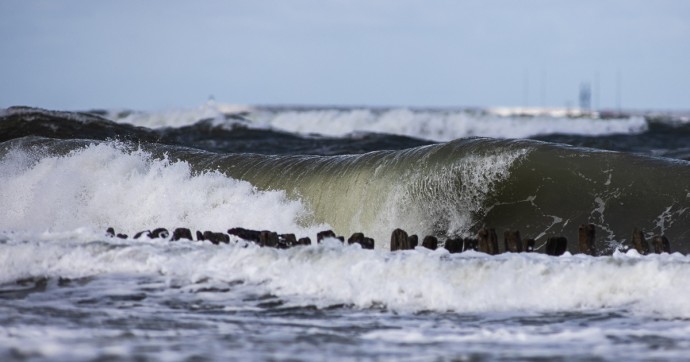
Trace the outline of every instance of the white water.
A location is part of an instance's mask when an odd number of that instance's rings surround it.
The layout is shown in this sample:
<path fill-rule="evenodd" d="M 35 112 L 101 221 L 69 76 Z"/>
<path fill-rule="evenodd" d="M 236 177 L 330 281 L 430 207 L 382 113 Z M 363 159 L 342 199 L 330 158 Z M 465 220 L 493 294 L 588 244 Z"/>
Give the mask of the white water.
<path fill-rule="evenodd" d="M 209 101 L 196 108 L 188 109 L 183 108 L 143 112 L 142 111 L 132 112 L 128 112 L 120 110 L 110 110 L 106 118 L 122 123 L 126 123 L 149 128 L 159 128 L 170 127 L 177 128 L 191 125 L 201 120 L 211 120 L 218 125 L 231 125 L 236 121 L 225 121 L 224 114 L 233 114 L 250 112 L 254 109 L 248 106 L 227 104 L 220 104 L 213 101 Z M 123 111 L 125 116 L 119 117 Z"/>
<path fill-rule="evenodd" d="M 218 246 L 191 241 L 172 243 L 165 240 L 119 240 L 89 241 L 91 236 L 74 233 L 36 234 L 31 242 L 12 240 L 0 244 L 0 285 L 31 277 L 63 277 L 73 279 L 108 275 L 159 276 L 188 290 L 240 281 L 266 293 L 283 298 L 288 304 L 327 306 L 335 304 L 350 304 L 360 308 L 368 308 L 380 305 L 401 312 L 435 311 L 456 313 L 597 311 L 607 308 L 625 309 L 637 316 L 650 316 L 667 319 L 690 318 L 690 258 L 679 254 L 642 256 L 633 251 L 595 258 L 581 255 L 556 257 L 530 253 L 492 256 L 476 252 L 449 254 L 444 248 L 433 251 L 419 247 L 414 251 L 395 252 L 363 250 L 357 246 L 344 246 L 334 238 L 321 245 L 279 250 L 241 243 Z"/>
<path fill-rule="evenodd" d="M 604 257 L 572 256 L 553 257 L 537 254 L 507 254 L 492 256 L 474 252 L 450 255 L 443 249 L 432 251 L 420 248 L 403 252 L 370 251 L 329 239 L 318 245 L 279 250 L 233 242 L 218 246 L 205 242 L 169 242 L 165 240 L 123 240 L 102 238 L 94 242 L 89 234 L 71 233 L 35 233 L 31 239 L 5 233 L 0 250 L 0 356 L 27 356 L 40 360 L 87 360 L 103 358 L 181 360 L 199 356 L 210 359 L 282 359 L 299 357 L 305 360 L 407 358 L 434 359 L 476 355 L 491 359 L 510 358 L 599 358 L 613 360 L 682 359 L 689 348 L 690 258 L 677 254 L 642 256 L 633 251 Z M 19 280 L 47 278 L 45 288 L 22 295 L 33 284 Z"/>
<path fill-rule="evenodd" d="M 631 134 L 644 132 L 647 128 L 645 120 L 640 117 L 610 120 L 540 116 L 534 117 L 502 116 L 486 114 L 477 115 L 462 111 L 418 111 L 407 109 L 395 109 L 378 112 L 366 109 L 326 110 L 286 111 L 277 113 L 261 112 L 252 117 L 260 124 L 266 124 L 277 129 L 304 134 L 316 133 L 331 136 L 342 136 L 360 131 L 394 134 L 441 142 L 466 137 L 523 138 L 540 135 L 558 133 L 595 136 L 613 134 Z"/>
<path fill-rule="evenodd" d="M 166 159 L 155 159 L 144 151 L 127 149 L 116 142 L 89 146 L 59 157 L 46 157 L 13 150 L 0 161 L 0 230 L 22 232 L 62 232 L 85 228 L 99 235 L 109 226 L 126 233 L 161 227 L 190 227 L 202 230 L 224 231 L 232 227 L 265 229 L 302 234 L 312 234 L 329 226 L 316 224 L 306 228 L 298 225 L 298 220 L 308 215 L 308 210 L 298 201 L 288 200 L 282 191 L 259 192 L 249 183 L 228 178 L 217 172 L 194 174 L 186 162 L 172 162 Z"/>
<path fill-rule="evenodd" d="M 307 110 L 284 110 L 280 111 L 242 106 L 226 105 L 209 102 L 196 109 L 159 111 L 160 112 L 136 112 L 119 119 L 114 111 L 109 117 L 119 122 L 152 128 L 169 127 L 179 127 L 193 124 L 202 119 L 212 119 L 217 126 L 231 126 L 237 122 L 256 128 L 273 129 L 307 135 L 314 134 L 339 137 L 364 132 L 386 133 L 442 142 L 465 137 L 522 138 L 555 133 L 596 136 L 615 134 L 636 134 L 646 131 L 648 126 L 644 118 L 636 116 L 618 119 L 602 119 L 582 116 L 578 117 L 556 116 L 547 114 L 534 116 L 504 115 L 488 112 L 480 113 L 461 110 L 415 110 L 404 108 L 376 110 L 366 108 Z M 223 115 L 246 111 L 249 124 L 233 119 L 225 120 Z"/>

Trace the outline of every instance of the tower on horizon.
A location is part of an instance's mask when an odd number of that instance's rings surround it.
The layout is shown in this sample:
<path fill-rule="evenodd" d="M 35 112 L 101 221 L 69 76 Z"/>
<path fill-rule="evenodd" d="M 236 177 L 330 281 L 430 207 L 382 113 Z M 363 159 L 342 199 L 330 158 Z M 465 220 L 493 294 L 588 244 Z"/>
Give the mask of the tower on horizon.
<path fill-rule="evenodd" d="M 591 109 L 591 88 L 589 82 L 583 82 L 580 84 L 579 95 L 579 105 L 581 110 L 590 111 Z"/>

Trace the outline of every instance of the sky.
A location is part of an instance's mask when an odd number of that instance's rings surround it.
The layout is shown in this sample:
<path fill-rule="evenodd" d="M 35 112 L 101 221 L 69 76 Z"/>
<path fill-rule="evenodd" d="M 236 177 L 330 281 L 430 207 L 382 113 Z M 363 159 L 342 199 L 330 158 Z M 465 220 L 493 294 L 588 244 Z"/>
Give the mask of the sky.
<path fill-rule="evenodd" d="M 168 0 L 1 0 L 0 5 L 0 106 L 25 105 L 61 110 L 112 109 L 159 110 L 200 106 L 212 96 L 217 102 L 252 105 L 379 106 L 425 107 L 549 106 L 554 107 L 577 106 L 580 87 L 590 86 L 593 106 L 599 109 L 690 110 L 690 1 L 680 0 L 480 0 L 474 1 L 418 0 L 206 0 L 190 1 Z"/>

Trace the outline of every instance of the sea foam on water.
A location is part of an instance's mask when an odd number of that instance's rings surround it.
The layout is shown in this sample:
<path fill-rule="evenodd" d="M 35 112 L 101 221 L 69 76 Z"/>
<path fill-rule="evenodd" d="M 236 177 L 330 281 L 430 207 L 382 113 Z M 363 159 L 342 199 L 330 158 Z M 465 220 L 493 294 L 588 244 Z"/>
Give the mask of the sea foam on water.
<path fill-rule="evenodd" d="M 335 239 L 330 239 L 321 244 L 281 250 L 234 243 L 218 246 L 190 241 L 173 243 L 162 240 L 97 242 L 84 238 L 78 241 L 73 235 L 69 238 L 55 237 L 49 241 L 7 242 L 0 245 L 0 284 L 33 277 L 64 278 L 81 278 L 123 274 L 154 277 L 174 281 L 179 287 L 197 289 L 210 285 L 229 286 L 239 282 L 280 298 L 289 306 L 315 305 L 322 307 L 339 304 L 362 308 L 382 306 L 400 312 L 430 311 L 464 313 L 547 313 L 563 311 L 599 312 L 603 309 L 624 310 L 634 315 L 664 318 L 690 318 L 690 307 L 686 302 L 690 295 L 690 258 L 677 254 L 641 256 L 633 251 L 601 257 L 568 254 L 558 257 L 527 253 L 492 256 L 476 252 L 449 254 L 444 248 L 433 251 L 422 248 L 403 252 L 373 251 L 354 246 L 345 246 Z M 233 298 L 234 290 L 230 287 L 227 298 Z"/>
<path fill-rule="evenodd" d="M 232 179 L 216 171 L 194 173 L 188 163 L 155 157 L 144 151 L 115 143 L 91 144 L 62 156 L 41 157 L 37 154 L 11 152 L 0 160 L 0 199 L 3 203 L 0 213 L 0 231 L 66 231 L 84 227 L 101 231 L 110 226 L 130 233 L 161 226 L 170 228 L 187 226 L 199 229 L 224 230 L 236 226 L 309 234 L 328 225 L 312 225 L 310 229 L 297 225 L 300 219 L 309 215 L 301 202 L 287 199 L 283 191 L 258 191 L 248 182 Z"/>
<path fill-rule="evenodd" d="M 264 129 L 272 129 L 307 135 L 317 134 L 326 136 L 341 137 L 357 133 L 368 132 L 391 134 L 411 137 L 440 142 L 467 137 L 522 138 L 558 133 L 591 136 L 599 136 L 617 134 L 637 134 L 645 132 L 649 127 L 644 117 L 632 116 L 613 119 L 541 115 L 527 116 L 472 112 L 468 110 L 421 110 L 405 108 L 397 108 L 374 110 L 365 108 L 337 109 L 274 110 L 270 108 L 253 108 L 245 106 L 216 104 L 211 102 L 194 109 L 172 110 L 165 112 L 130 112 L 121 117 L 115 111 L 107 116 L 119 122 L 152 128 L 189 126 L 203 119 L 213 119 L 215 124 L 232 126 L 238 122 L 235 118 L 225 119 L 225 114 L 243 114 L 247 122 L 242 122 L 243 126 Z"/>

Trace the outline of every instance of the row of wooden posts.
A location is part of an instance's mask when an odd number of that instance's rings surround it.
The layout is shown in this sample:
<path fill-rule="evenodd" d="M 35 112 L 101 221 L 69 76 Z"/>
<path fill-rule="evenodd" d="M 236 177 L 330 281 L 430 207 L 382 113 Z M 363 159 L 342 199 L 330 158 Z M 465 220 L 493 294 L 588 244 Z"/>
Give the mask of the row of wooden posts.
<path fill-rule="evenodd" d="M 473 250 L 495 255 L 500 253 L 498 237 L 494 228 L 481 228 L 478 232 L 476 238 L 452 238 L 446 239 L 443 246 L 451 253 L 457 253 L 469 250 Z M 536 240 L 531 238 L 523 240 L 518 230 L 505 230 L 503 241 L 503 252 L 535 252 Z M 595 243 L 595 224 L 584 224 L 579 226 L 578 233 L 578 252 L 594 256 L 599 255 Z M 417 235 L 409 235 L 403 230 L 397 229 L 392 232 L 390 247 L 392 251 L 398 250 L 413 249 L 419 244 Z M 548 238 L 545 244 L 538 248 L 544 247 L 544 254 L 556 256 L 564 254 L 568 249 L 568 239 L 563 236 L 553 236 Z M 640 229 L 635 228 L 632 237 L 632 247 L 645 256 L 651 252 L 650 246 Z M 670 242 L 664 235 L 656 235 L 652 239 L 653 253 L 670 253 Z M 437 249 L 439 240 L 433 236 L 426 236 L 422 242 L 422 246 L 431 249 Z"/>
<path fill-rule="evenodd" d="M 442 246 L 451 253 L 458 253 L 470 250 L 478 251 L 493 255 L 503 252 L 536 252 L 535 239 L 530 238 L 523 240 L 518 230 L 508 230 L 504 232 L 503 245 L 503 251 L 499 249 L 498 237 L 494 228 L 481 228 L 478 232 L 476 238 L 449 238 L 444 241 Z M 279 234 L 275 232 L 266 230 L 260 231 L 241 228 L 231 228 L 226 233 L 207 231 L 196 231 L 196 241 L 207 241 L 217 244 L 230 242 L 230 235 L 266 247 L 271 247 L 284 249 L 300 245 L 311 245 L 311 239 L 307 237 L 297 239 L 295 234 Z M 418 235 L 410 235 L 402 229 L 394 229 L 391 235 L 390 251 L 413 249 L 418 246 L 434 250 L 439 247 L 439 241 L 437 237 L 429 235 L 424 237 L 420 245 Z M 194 240 L 190 229 L 184 228 L 175 228 L 171 235 L 168 230 L 164 228 L 137 232 L 132 238 L 137 239 L 144 237 L 169 239 L 173 241 L 184 240 Z M 584 224 L 579 226 L 578 235 L 578 253 L 596 256 L 598 252 L 595 243 L 595 226 L 591 224 Z M 538 248 L 544 247 L 544 254 L 556 256 L 564 254 L 568 249 L 568 239 L 563 236 L 553 236 L 548 238 L 545 244 Z M 635 228 L 633 232 L 631 246 L 641 254 L 646 255 L 652 251 L 643 233 L 640 229 Z M 359 232 L 353 234 L 347 240 L 348 244 L 360 244 L 363 249 L 374 249 L 375 240 Z M 670 242 L 664 235 L 657 235 L 652 238 L 653 253 L 670 252 Z M 335 238 L 345 242 L 345 237 L 336 235 L 332 230 L 325 230 L 316 234 L 317 244 L 326 238 Z M 105 230 L 108 236 L 126 239 L 129 235 L 116 233 L 112 227 Z"/>

